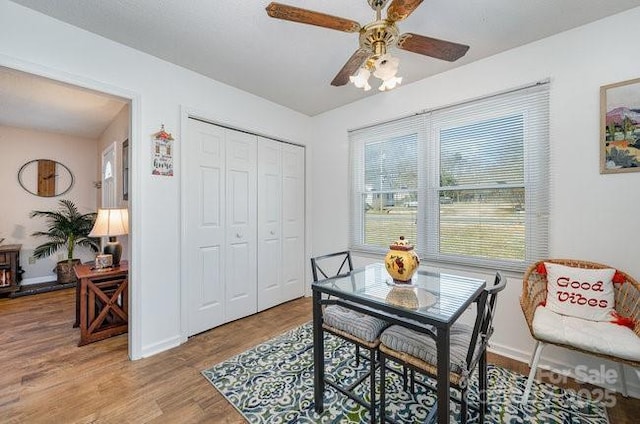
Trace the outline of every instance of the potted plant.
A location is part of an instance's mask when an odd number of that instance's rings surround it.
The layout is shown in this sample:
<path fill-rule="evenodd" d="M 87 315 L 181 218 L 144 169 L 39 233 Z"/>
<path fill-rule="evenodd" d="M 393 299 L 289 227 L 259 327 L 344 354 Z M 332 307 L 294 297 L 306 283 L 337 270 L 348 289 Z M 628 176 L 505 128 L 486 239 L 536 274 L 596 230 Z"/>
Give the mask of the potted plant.
<path fill-rule="evenodd" d="M 39 231 L 31 234 L 36 237 L 46 237 L 50 240 L 34 248 L 33 256 L 38 259 L 48 257 L 64 247 L 67 251 L 67 259 L 57 263 L 56 268 L 58 283 L 62 284 L 76 282 L 76 278 L 73 268 L 80 260 L 74 258 L 74 249 L 76 245 L 88 248 L 94 252 L 98 252 L 100 248 L 99 239 L 88 237 L 96 218 L 97 213 L 80 214 L 74 203 L 69 200 L 59 200 L 59 210 L 53 211 L 32 211 L 29 217 L 45 217 L 48 227 L 47 231 Z"/>

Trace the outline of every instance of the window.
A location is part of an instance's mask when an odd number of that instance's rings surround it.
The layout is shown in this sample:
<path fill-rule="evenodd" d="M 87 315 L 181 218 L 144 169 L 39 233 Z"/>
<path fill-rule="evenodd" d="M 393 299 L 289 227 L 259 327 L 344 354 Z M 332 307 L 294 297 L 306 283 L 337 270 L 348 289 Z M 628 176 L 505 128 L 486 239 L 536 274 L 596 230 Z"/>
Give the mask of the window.
<path fill-rule="evenodd" d="M 420 119 L 410 118 L 352 133 L 352 172 L 353 188 L 352 209 L 355 214 L 352 223 L 352 249 L 361 250 L 386 251 L 391 241 L 395 240 L 401 234 L 411 240 L 415 240 L 417 232 L 417 219 L 419 199 L 419 159 L 421 148 L 419 127 Z"/>
<path fill-rule="evenodd" d="M 522 270 L 531 262 L 547 255 L 548 187 L 548 84 L 544 84 L 350 132 L 352 193 L 351 249 L 377 253 L 385 253 L 390 243 L 402 235 L 414 243 L 421 258 L 437 262 L 461 264 L 503 269 Z"/>
<path fill-rule="evenodd" d="M 113 177 L 113 175 L 112 166 L 110 161 L 107 161 L 104 168 L 104 174 L 103 178 L 105 179 L 109 179 Z"/>

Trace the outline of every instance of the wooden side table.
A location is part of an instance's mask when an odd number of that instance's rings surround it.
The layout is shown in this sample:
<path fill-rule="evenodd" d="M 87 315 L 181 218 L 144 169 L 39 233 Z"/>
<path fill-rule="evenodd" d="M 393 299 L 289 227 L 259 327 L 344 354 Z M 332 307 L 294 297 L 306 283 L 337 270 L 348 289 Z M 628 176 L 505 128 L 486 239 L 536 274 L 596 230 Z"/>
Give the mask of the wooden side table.
<path fill-rule="evenodd" d="M 79 346 L 128 332 L 128 261 L 121 261 L 119 266 L 103 270 L 94 269 L 92 264 L 81 264 L 74 267 L 78 281 L 76 304 L 76 320 L 79 324 L 81 334 Z"/>

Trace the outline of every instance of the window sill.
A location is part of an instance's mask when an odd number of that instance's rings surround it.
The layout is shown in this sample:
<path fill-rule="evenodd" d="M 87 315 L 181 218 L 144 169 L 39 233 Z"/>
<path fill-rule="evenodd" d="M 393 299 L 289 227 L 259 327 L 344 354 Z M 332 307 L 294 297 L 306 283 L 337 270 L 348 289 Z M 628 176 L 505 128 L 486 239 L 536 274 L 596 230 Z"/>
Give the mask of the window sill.
<path fill-rule="evenodd" d="M 524 274 L 525 270 L 502 269 L 488 266 L 487 267 L 461 264 L 450 262 L 443 262 L 429 261 L 421 259 L 419 269 L 431 269 L 443 272 L 452 271 L 470 276 L 487 275 L 494 275 L 496 271 L 500 271 L 505 277 L 509 278 L 522 279 Z M 362 263 L 382 262 L 387 252 L 376 253 L 369 251 L 360 250 L 355 248 L 351 250 L 355 262 L 360 263 L 359 259 L 363 259 Z"/>

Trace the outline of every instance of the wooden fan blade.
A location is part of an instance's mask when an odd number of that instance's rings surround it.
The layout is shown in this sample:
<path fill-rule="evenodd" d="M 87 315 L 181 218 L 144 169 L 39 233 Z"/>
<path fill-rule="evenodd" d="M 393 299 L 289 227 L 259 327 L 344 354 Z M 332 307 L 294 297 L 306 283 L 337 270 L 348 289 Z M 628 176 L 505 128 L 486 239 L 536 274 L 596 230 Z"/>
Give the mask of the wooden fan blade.
<path fill-rule="evenodd" d="M 387 19 L 396 22 L 402 20 L 406 18 L 421 4 L 423 0 L 393 0 L 389 6 L 387 10 Z"/>
<path fill-rule="evenodd" d="M 338 30 L 346 32 L 358 32 L 361 27 L 358 22 L 344 18 L 334 16 L 278 3 L 272 2 L 265 8 L 270 17 L 318 26 L 326 28 Z"/>
<path fill-rule="evenodd" d="M 469 46 L 433 38 L 410 33 L 405 33 L 400 36 L 397 43 L 398 48 L 420 54 L 452 62 L 464 56 L 468 50 Z"/>
<path fill-rule="evenodd" d="M 370 52 L 365 49 L 358 49 L 349 59 L 335 77 L 331 83 L 331 85 L 336 86 L 343 86 L 349 82 L 349 77 L 355 73 L 362 65 L 366 61 L 370 54 Z"/>

